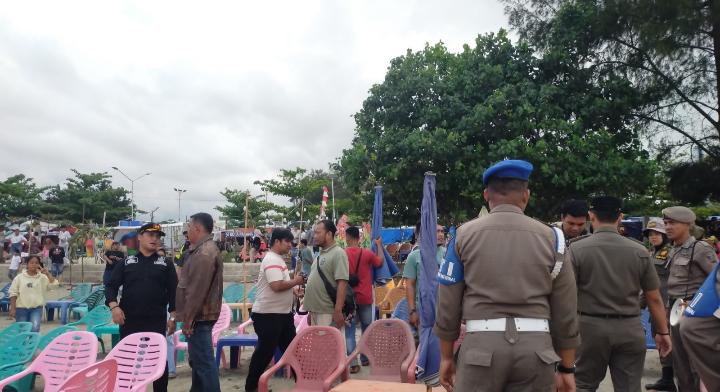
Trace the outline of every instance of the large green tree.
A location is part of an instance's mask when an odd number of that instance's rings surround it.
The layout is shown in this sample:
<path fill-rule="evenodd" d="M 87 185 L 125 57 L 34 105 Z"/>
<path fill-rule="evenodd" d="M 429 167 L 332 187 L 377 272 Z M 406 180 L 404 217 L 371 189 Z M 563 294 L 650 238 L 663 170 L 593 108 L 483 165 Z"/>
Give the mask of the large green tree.
<path fill-rule="evenodd" d="M 43 204 L 43 194 L 47 188 L 36 185 L 32 178 L 29 178 L 22 174 L 18 174 L 8 178 L 4 181 L 0 182 L 0 218 L 5 219 L 11 217 L 26 217 L 30 215 L 39 215 Z"/>
<path fill-rule="evenodd" d="M 121 187 L 112 187 L 111 177 L 107 172 L 97 173 L 82 173 L 72 168 L 74 176 L 67 178 L 65 184 L 50 187 L 47 199 L 47 213 L 74 222 L 88 222 L 101 223 L 103 219 L 103 214 L 106 214 L 106 223 L 129 218 L 131 211 L 131 201 L 128 197 L 128 191 Z"/>
<path fill-rule="evenodd" d="M 262 226 L 268 219 L 272 220 L 276 220 L 277 216 L 284 212 L 284 208 L 266 200 L 264 195 L 252 196 L 249 191 L 244 191 L 227 188 L 220 193 L 227 201 L 226 205 L 214 207 L 227 219 L 230 226 L 240 227 L 244 227 L 245 221 L 245 208 L 247 199 L 248 211 L 248 227 Z"/>
<path fill-rule="evenodd" d="M 438 212 L 444 222 L 460 222 L 476 215 L 483 204 L 481 178 L 483 171 L 493 163 L 504 158 L 529 159 L 537 167 L 531 179 L 534 191 L 529 213 L 544 218 L 554 217 L 560 202 L 569 197 L 585 197 L 592 193 L 609 192 L 622 196 L 638 193 L 650 185 L 657 169 L 641 146 L 637 128 L 623 119 L 625 104 L 636 99 L 637 93 L 625 80 L 612 74 L 606 75 L 598 85 L 587 84 L 587 80 L 597 76 L 587 71 L 578 72 L 561 57 L 537 58 L 527 44 L 513 45 L 504 31 L 477 37 L 474 47 L 466 46 L 460 54 L 449 53 L 443 44 L 439 44 L 393 59 L 383 83 L 373 86 L 360 111 L 355 115 L 356 135 L 350 148 L 343 151 L 338 168 L 348 188 L 370 196 L 375 183 L 384 185 L 384 209 L 387 224 L 414 222 L 418 217 L 422 194 L 423 173 L 430 170 L 437 174 Z"/>
<path fill-rule="evenodd" d="M 621 75 L 639 94 L 636 101 L 627 106 L 625 121 L 642 126 L 653 145 L 660 150 L 685 153 L 697 150 L 712 158 L 712 165 L 720 166 L 720 120 L 718 116 L 720 89 L 720 0 L 505 0 L 511 25 L 518 31 L 522 40 L 536 46 L 542 55 L 563 58 L 574 72 L 585 71 L 593 75 L 591 82 L 596 85 L 607 75 Z M 694 150 L 679 149 L 691 145 Z"/>

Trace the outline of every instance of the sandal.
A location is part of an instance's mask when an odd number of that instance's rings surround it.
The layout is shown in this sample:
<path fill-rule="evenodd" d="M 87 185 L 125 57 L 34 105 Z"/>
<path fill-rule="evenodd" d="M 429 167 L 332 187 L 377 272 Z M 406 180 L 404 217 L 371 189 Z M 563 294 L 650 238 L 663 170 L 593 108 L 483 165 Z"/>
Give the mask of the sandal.
<path fill-rule="evenodd" d="M 350 373 L 353 374 L 359 373 L 361 369 L 359 365 L 353 365 L 351 366 L 350 367 Z"/>

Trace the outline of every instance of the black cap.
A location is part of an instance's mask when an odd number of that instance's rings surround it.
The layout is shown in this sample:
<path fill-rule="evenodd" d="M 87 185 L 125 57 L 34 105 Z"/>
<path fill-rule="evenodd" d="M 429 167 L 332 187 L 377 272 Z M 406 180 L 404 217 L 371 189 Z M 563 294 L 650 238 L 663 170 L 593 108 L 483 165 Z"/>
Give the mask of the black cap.
<path fill-rule="evenodd" d="M 160 236 L 165 236 L 165 234 L 162 230 L 160 224 L 155 223 L 151 222 L 152 223 L 147 223 L 140 227 L 137 231 L 138 234 L 142 234 L 145 232 L 159 232 Z"/>
<path fill-rule="evenodd" d="M 589 208 L 591 211 L 611 213 L 617 213 L 621 212 L 622 206 L 622 200 L 618 198 L 610 196 L 597 196 L 599 197 L 594 197 L 591 201 Z"/>

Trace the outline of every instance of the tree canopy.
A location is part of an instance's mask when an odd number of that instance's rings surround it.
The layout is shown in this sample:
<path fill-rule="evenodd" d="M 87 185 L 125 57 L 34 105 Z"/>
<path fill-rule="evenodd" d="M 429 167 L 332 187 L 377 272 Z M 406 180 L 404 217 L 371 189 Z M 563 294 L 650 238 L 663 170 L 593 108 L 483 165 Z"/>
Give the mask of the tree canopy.
<path fill-rule="evenodd" d="M 29 178 L 22 174 L 18 174 L 10 177 L 0 183 L 0 218 L 17 217 L 25 217 L 38 214 L 43 204 L 43 195 L 47 188 L 37 186 L 31 177 Z"/>
<path fill-rule="evenodd" d="M 419 215 L 424 171 L 437 173 L 438 212 L 445 223 L 460 222 L 477 215 L 483 204 L 481 178 L 483 171 L 493 163 L 506 158 L 528 159 L 537 167 L 531 178 L 534 197 L 529 208 L 529 214 L 547 218 L 553 216 L 563 199 L 603 192 L 624 196 L 641 192 L 651 185 L 657 168 L 640 144 L 637 126 L 624 120 L 626 102 L 636 99 L 637 91 L 621 78 L 611 74 L 605 75 L 599 85 L 588 84 L 587 80 L 596 77 L 591 70 L 576 70 L 564 58 L 535 56 L 527 43 L 513 44 L 502 29 L 499 33 L 478 36 L 473 47 L 466 45 L 461 53 L 450 53 L 441 42 L 418 52 L 409 51 L 403 56 L 393 59 L 383 82 L 373 86 L 360 111 L 355 115 L 356 133 L 350 148 L 343 151 L 338 163 L 338 171 L 349 188 L 369 196 L 375 184 L 383 184 L 385 209 L 389 224 L 413 222 Z"/>
<path fill-rule="evenodd" d="M 128 191 L 121 187 L 112 187 L 111 177 L 107 172 L 97 173 L 82 173 L 72 168 L 74 176 L 67 178 L 64 186 L 58 185 L 50 187 L 48 192 L 46 213 L 73 222 L 88 222 L 101 223 L 103 219 L 103 214 L 106 213 L 106 221 L 115 221 L 129 218 L 131 211 L 131 201 L 128 197 Z"/>

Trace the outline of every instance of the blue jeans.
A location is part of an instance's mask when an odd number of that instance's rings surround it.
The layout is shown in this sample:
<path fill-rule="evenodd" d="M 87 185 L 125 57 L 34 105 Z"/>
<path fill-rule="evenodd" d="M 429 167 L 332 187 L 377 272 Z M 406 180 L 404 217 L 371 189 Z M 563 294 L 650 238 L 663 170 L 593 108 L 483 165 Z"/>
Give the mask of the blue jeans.
<path fill-rule="evenodd" d="M 172 374 L 176 374 L 176 365 L 174 355 L 174 339 L 173 335 L 167 336 L 167 360 L 168 372 Z"/>
<path fill-rule="evenodd" d="M 52 276 L 56 278 L 62 274 L 64 269 L 64 264 L 62 263 L 51 263 L 51 272 Z"/>
<path fill-rule="evenodd" d="M 39 332 L 42 315 L 43 306 L 33 308 L 16 308 L 16 313 L 15 318 L 16 322 L 32 322 L 32 332 Z"/>
<path fill-rule="evenodd" d="M 215 363 L 215 356 L 212 338 L 212 329 L 215 321 L 197 321 L 194 326 L 192 335 L 187 338 L 188 346 L 189 363 L 192 369 L 192 384 L 189 392 L 220 392 L 219 377 L 218 369 Z"/>
<path fill-rule="evenodd" d="M 346 326 L 345 333 L 347 355 L 350 355 L 356 348 L 356 326 L 359 320 L 361 327 L 362 334 L 372 322 L 372 304 L 366 305 L 359 305 L 355 315 L 350 322 L 350 326 Z M 363 362 L 367 363 L 368 359 L 363 355 L 361 355 Z M 358 359 L 356 357 L 355 364 L 359 365 Z"/>

